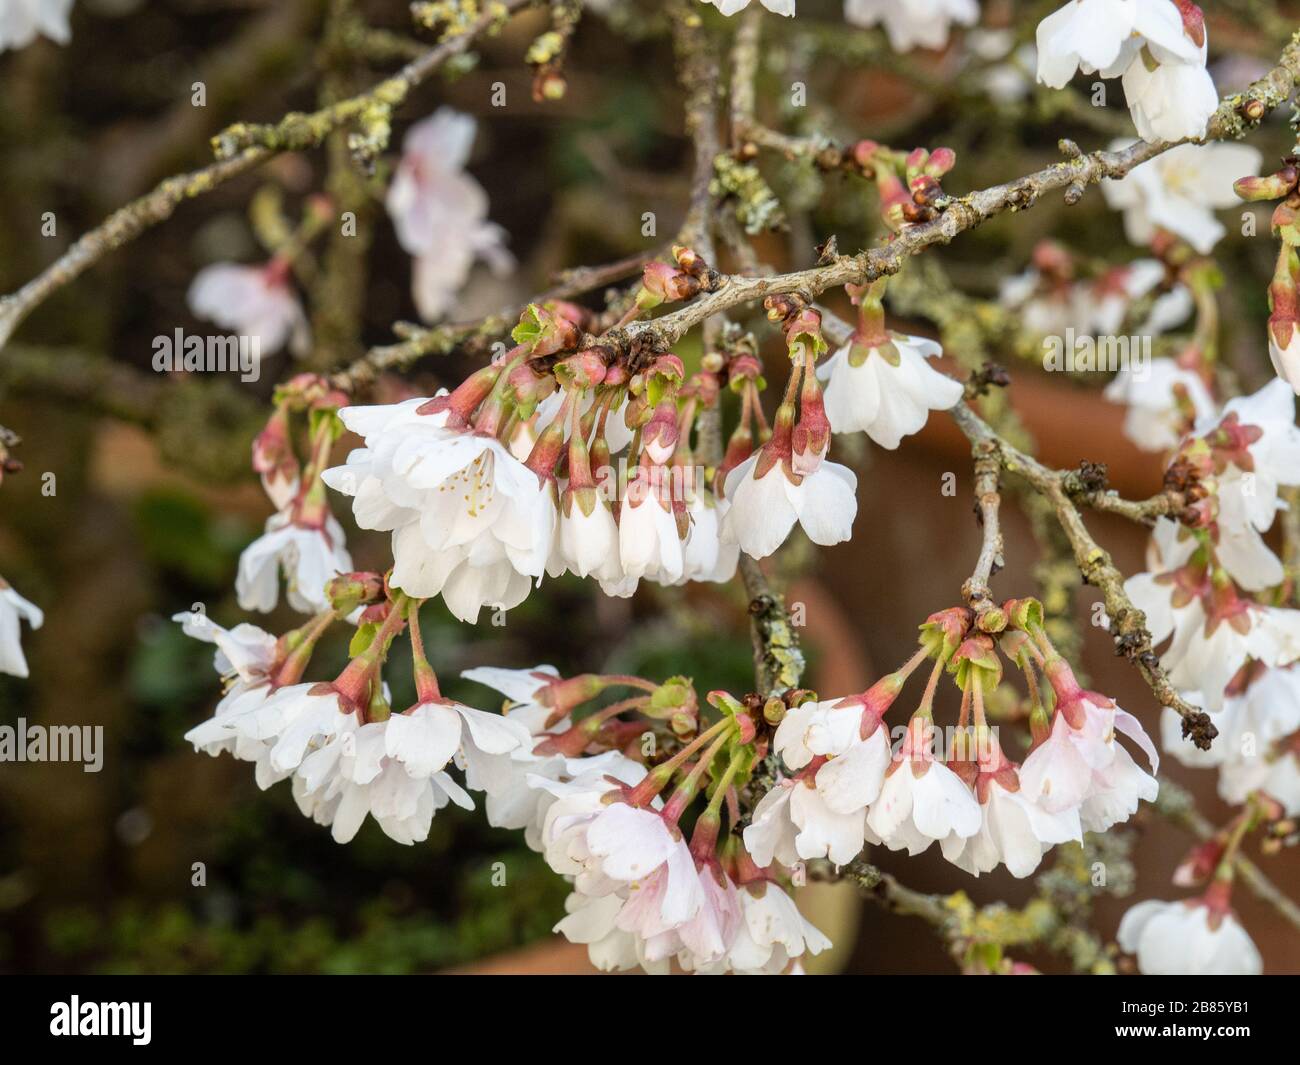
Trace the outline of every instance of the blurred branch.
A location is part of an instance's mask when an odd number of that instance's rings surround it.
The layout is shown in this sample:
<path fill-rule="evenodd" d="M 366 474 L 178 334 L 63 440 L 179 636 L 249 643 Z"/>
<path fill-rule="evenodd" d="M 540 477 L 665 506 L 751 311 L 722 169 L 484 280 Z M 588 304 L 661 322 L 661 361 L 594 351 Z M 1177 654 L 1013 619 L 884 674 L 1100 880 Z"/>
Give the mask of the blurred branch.
<path fill-rule="evenodd" d="M 398 322 L 393 328 L 401 339 L 400 343 L 373 347 L 349 366 L 333 375 L 331 380 L 335 387 L 355 392 L 371 384 L 381 372 L 406 368 L 427 355 L 445 355 L 457 350 L 486 349 L 489 342 L 506 335 L 529 303 L 570 299 L 606 286 L 639 271 L 646 263 L 664 253 L 668 249 L 660 247 L 645 250 L 607 264 L 569 269 L 560 274 L 552 287 L 533 296 L 524 303 L 474 321 L 427 327 Z"/>
<path fill-rule="evenodd" d="M 266 417 L 262 399 L 227 382 L 216 383 L 189 376 L 171 377 L 144 372 L 89 350 L 10 345 L 0 363 L 0 389 L 16 394 L 69 405 L 86 412 L 97 413 L 149 430 L 156 438 L 162 456 L 181 469 L 224 482 L 248 475 L 248 446 Z"/>
<path fill-rule="evenodd" d="M 154 190 L 110 215 L 102 224 L 81 237 L 48 268 L 12 294 L 0 298 L 0 349 L 5 345 L 19 324 L 43 301 L 109 253 L 126 244 L 147 229 L 168 219 L 182 202 L 205 193 L 250 170 L 280 152 L 317 147 L 332 131 L 353 120 L 362 120 L 372 145 L 382 136 L 386 143 L 388 117 L 410 92 L 447 61 L 467 50 L 477 37 L 535 0 L 493 0 L 481 16 L 464 31 L 448 38 L 370 90 L 308 114 L 292 113 L 272 125 L 236 124 L 214 138 L 217 161 L 205 167 L 164 180 Z"/>
<path fill-rule="evenodd" d="M 1114 973 L 1111 948 L 1086 926 L 1098 891 L 1090 879 L 1095 862 L 1101 859 L 1115 874 L 1105 891 L 1116 896 L 1129 893 L 1133 879 L 1128 836 L 1118 833 L 1103 836 L 1089 834 L 1082 845 L 1061 846 L 1055 850 L 1052 866 L 1034 876 L 1034 894 L 1023 906 L 1013 907 L 1001 901 L 978 906 L 963 890 L 947 894 L 928 894 L 909 888 L 862 856 L 837 871 L 825 870 L 824 878 L 848 880 L 860 887 L 868 898 L 894 913 L 919 917 L 932 927 L 964 973 L 1005 973 L 1013 963 L 1006 950 L 1041 946 L 1066 959 L 1076 972 Z M 815 864 L 814 875 L 823 873 L 822 863 Z"/>
<path fill-rule="evenodd" d="M 1216 827 L 1197 810 L 1191 793 L 1167 778 L 1161 778 L 1155 807 L 1163 816 L 1186 829 L 1202 841 L 1210 839 L 1219 833 Z M 1236 873 L 1257 897 L 1270 905 L 1295 928 L 1300 929 L 1300 907 L 1268 878 L 1256 865 L 1238 851 L 1234 858 Z"/>

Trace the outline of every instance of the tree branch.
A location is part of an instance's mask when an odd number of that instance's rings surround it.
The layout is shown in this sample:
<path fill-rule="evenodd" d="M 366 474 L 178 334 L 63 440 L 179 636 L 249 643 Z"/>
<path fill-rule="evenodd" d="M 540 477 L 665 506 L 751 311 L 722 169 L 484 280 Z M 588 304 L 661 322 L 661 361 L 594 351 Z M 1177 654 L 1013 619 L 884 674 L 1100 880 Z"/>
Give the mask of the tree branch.
<path fill-rule="evenodd" d="M 199 169 L 165 179 L 149 193 L 112 213 L 101 225 L 83 235 L 49 267 L 12 294 L 0 298 L 0 349 L 4 346 L 20 323 L 51 294 L 71 282 L 102 258 L 168 218 L 183 201 L 202 195 L 263 163 L 280 152 L 315 147 L 341 125 L 358 118 L 387 130 L 387 116 L 410 92 L 448 60 L 465 51 L 479 35 L 534 0 L 493 0 L 479 19 L 466 30 L 443 41 L 370 90 L 309 114 L 290 114 L 274 125 L 235 124 L 214 139 L 218 161 Z"/>

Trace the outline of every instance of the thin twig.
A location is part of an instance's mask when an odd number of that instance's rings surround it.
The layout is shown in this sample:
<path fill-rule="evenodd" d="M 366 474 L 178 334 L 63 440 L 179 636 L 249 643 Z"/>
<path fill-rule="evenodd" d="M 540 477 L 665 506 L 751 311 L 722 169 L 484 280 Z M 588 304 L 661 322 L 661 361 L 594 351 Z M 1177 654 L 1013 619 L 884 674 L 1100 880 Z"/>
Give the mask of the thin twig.
<path fill-rule="evenodd" d="M 479 35 L 498 23 L 503 16 L 530 4 L 534 0 L 496 0 L 470 28 L 442 42 L 367 92 L 309 114 L 290 114 L 272 126 L 241 124 L 230 127 L 216 138 L 218 161 L 188 173 L 167 178 L 148 193 L 114 212 L 102 223 L 82 236 L 44 271 L 10 295 L 0 297 L 0 350 L 25 318 L 49 296 L 81 275 L 85 270 L 152 227 L 168 219 L 182 202 L 210 191 L 247 172 L 281 152 L 316 147 L 333 131 L 375 107 L 387 115 L 417 86 L 450 59 L 466 50 Z"/>

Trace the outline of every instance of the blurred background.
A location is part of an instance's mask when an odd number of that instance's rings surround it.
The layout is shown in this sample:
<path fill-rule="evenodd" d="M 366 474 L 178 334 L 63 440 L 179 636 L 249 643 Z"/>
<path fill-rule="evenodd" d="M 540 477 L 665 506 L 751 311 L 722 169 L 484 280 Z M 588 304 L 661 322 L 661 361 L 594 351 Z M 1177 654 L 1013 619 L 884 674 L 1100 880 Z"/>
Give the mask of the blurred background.
<path fill-rule="evenodd" d="M 631 3 L 582 22 L 571 44 L 564 99 L 534 103 L 524 54 L 546 19 L 528 12 L 449 73 L 417 89 L 400 112 L 391 149 L 371 176 L 352 171 L 340 143 L 284 157 L 191 203 L 46 301 L 0 353 L 0 424 L 20 434 L 23 469 L 0 486 L 0 574 L 47 613 L 43 629 L 23 633 L 32 679 L 0 676 L 0 721 L 104 726 L 103 772 L 57 763 L 0 764 L 0 972 L 266 972 L 585 971 L 585 952 L 551 937 L 567 888 L 521 840 L 453 807 L 438 814 L 428 843 L 403 849 L 369 822 L 346 848 L 299 814 L 285 784 L 259 792 L 247 764 L 195 754 L 181 736 L 210 713 L 220 691 L 208 647 L 184 637 L 169 617 L 200 603 L 222 625 L 249 619 L 277 633 L 297 623 L 289 611 L 248 619 L 233 601 L 236 561 L 271 511 L 248 467 L 248 448 L 277 381 L 301 369 L 330 370 L 392 337 L 392 322 L 415 319 L 408 257 L 397 244 L 381 199 L 405 126 L 446 103 L 480 120 L 470 171 L 482 183 L 519 266 L 508 279 L 476 271 L 452 317 L 462 321 L 523 301 L 565 267 L 613 261 L 660 245 L 679 225 L 687 204 L 690 154 L 669 39 L 656 3 Z M 17 289 L 107 214 L 172 173 L 209 162 L 208 138 L 235 120 L 266 121 L 366 87 L 411 53 L 407 4 L 374 0 L 76 0 L 68 46 L 43 41 L 0 57 L 0 291 Z M 799 0 L 798 34 L 777 17 L 765 18 L 759 100 L 762 119 L 788 132 L 956 149 L 952 194 L 1013 178 L 1057 159 L 1064 135 L 1090 150 L 1133 132 L 1117 82 L 1108 107 L 1091 107 L 1084 78 L 1066 93 L 1037 92 L 1021 49 L 1052 4 L 984 1 L 982 27 L 1010 30 L 988 46 L 957 33 L 949 50 L 894 56 L 880 32 L 845 28 L 838 1 Z M 856 439 L 835 447 L 860 475 L 860 511 L 852 542 L 824 551 L 795 539 L 772 569 L 789 602 L 805 604 L 806 684 L 830 696 L 858 690 L 905 658 L 924 616 L 955 603 L 978 549 L 967 444 L 939 416 L 895 453 Z M 1106 378 L 1042 373 L 1035 345 L 996 303 L 999 279 L 1022 272 L 1045 236 L 1067 243 L 1093 273 L 1144 254 L 1126 243 L 1120 219 L 1094 190 L 1073 209 L 1051 196 L 1026 213 L 1000 218 L 925 256 L 896 285 L 893 326 L 945 339 L 951 371 L 992 357 L 1012 371 L 1013 386 L 993 401 L 1053 466 L 1103 461 L 1121 493 L 1140 498 L 1160 488 L 1160 458 L 1138 452 L 1120 433 L 1123 412 L 1099 395 Z M 633 601 L 611 600 L 573 578 L 547 582 L 500 625 L 466 626 L 439 612 L 424 634 L 447 695 L 493 710 L 499 697 L 456 676 L 476 664 L 693 676 L 698 691 L 753 688 L 746 602 L 739 587 L 644 588 Z M 155 335 L 211 330 L 189 314 L 184 294 L 197 269 L 215 260 L 264 261 L 260 237 L 323 188 L 356 207 L 365 241 L 354 249 L 314 246 L 322 274 L 348 277 L 352 300 L 329 299 L 328 278 L 301 281 L 319 344 L 302 363 L 278 354 L 255 383 L 159 375 L 150 366 Z M 752 235 L 759 257 L 779 269 L 809 264 L 832 233 L 846 252 L 879 238 L 875 193 L 864 180 L 762 155 L 758 171 L 783 205 L 775 226 Z M 812 885 L 801 901 L 838 947 L 811 967 L 860 973 L 954 971 L 944 947 L 918 919 L 888 914 L 844 885 Z M 1225 211 L 1229 234 L 1216 249 L 1223 367 L 1243 391 L 1268 381 L 1265 290 L 1274 252 L 1263 204 L 1254 239 Z M 1242 88 L 1270 66 L 1296 22 L 1292 5 L 1250 1 L 1205 5 L 1220 93 Z M 1093 592 L 1085 589 L 1055 606 L 1081 632 L 1083 670 L 1156 733 L 1159 708 L 1092 619 Z M 1175 897 L 1167 879 L 1192 839 L 1147 808 L 1125 830 L 1132 859 L 1116 887 L 1140 897 Z M 973 880 L 930 853 L 918 859 L 873 856 L 912 887 L 1020 905 L 1035 889 L 1002 874 Z M 1037 594 L 1042 529 L 1007 505 L 1007 569 L 993 581 L 998 596 Z M 1235 899 L 1269 971 L 1300 971 L 1296 934 L 1244 890 Z M 1089 523 L 1126 573 L 1141 567 L 1145 531 L 1096 515 Z M 321 37 L 342 11 L 394 36 L 364 58 Z M 427 358 L 405 376 L 421 393 L 460 381 L 473 359 Z M 1167 760 L 1165 773 L 1191 788 L 1211 821 L 1227 818 L 1210 775 Z M 385 567 L 387 537 L 358 532 L 336 499 L 357 568 Z M 1268 162 L 1291 150 L 1290 129 L 1277 119 L 1251 137 Z M 1097 930 L 1109 938 L 1127 902 L 1104 894 L 1096 903 Z M 1281 886 L 1300 883 L 1300 861 L 1293 852 L 1265 862 Z M 770 400 L 784 370 L 759 313 L 751 319 L 769 355 Z M 735 26 L 705 10 L 707 28 L 723 40 Z M 1046 971 L 1069 969 L 1059 956 L 1027 957 Z M 790 106 L 793 81 L 807 83 L 807 107 Z M 658 238 L 641 235 L 645 211 L 658 217 Z M 507 106 L 490 106 L 494 82 L 506 84 Z M 42 236 L 42 213 L 54 212 L 57 233 Z M 206 107 L 190 103 L 197 81 L 206 84 Z M 399 383 L 381 379 L 377 395 L 398 395 Z"/>

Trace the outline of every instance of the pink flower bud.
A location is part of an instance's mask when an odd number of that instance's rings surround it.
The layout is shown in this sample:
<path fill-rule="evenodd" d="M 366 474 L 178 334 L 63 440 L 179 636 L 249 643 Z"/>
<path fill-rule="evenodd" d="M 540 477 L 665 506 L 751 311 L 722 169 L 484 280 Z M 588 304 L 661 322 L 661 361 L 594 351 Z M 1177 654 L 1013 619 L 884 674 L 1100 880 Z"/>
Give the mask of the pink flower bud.
<path fill-rule="evenodd" d="M 663 465 L 671 458 L 677 446 L 679 435 L 676 403 L 671 399 L 665 399 L 657 405 L 651 418 L 644 428 L 642 436 L 642 446 L 649 459 L 657 465 Z"/>

